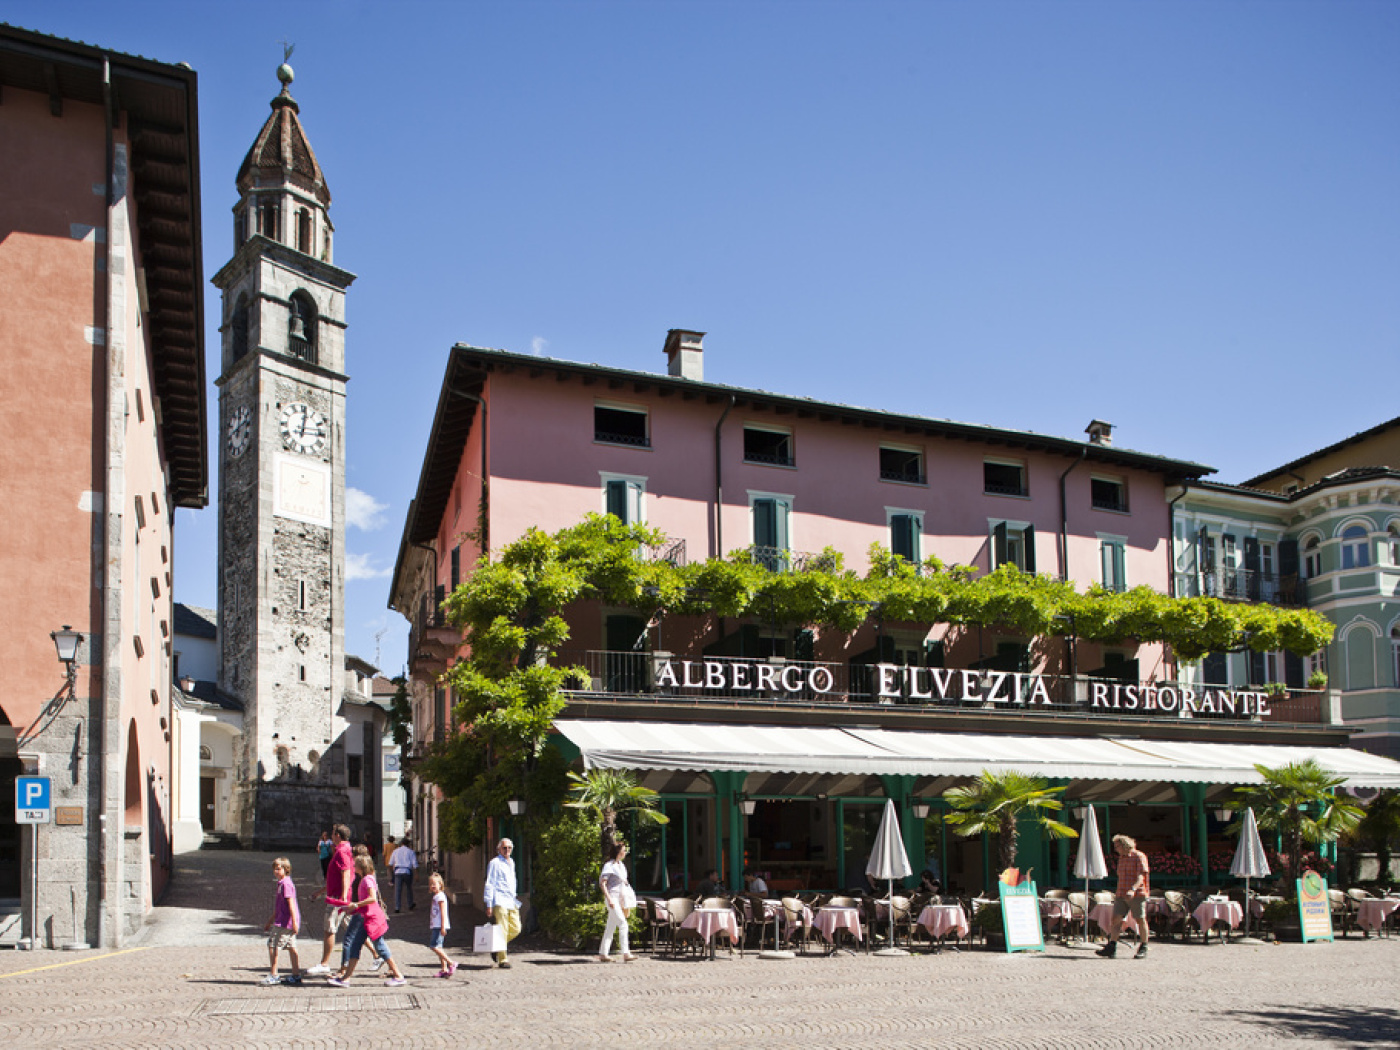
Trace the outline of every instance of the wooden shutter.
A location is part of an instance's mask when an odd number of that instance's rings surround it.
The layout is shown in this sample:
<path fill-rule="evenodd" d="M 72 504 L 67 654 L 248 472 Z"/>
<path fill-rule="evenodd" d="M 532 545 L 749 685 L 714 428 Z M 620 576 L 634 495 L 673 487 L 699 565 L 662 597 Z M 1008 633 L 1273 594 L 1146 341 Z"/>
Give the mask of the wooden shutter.
<path fill-rule="evenodd" d="M 1197 540 L 1198 548 L 1198 563 L 1199 571 L 1203 573 L 1209 573 L 1214 571 L 1214 548 L 1210 541 L 1208 530 L 1204 525 L 1199 531 Z"/>
<path fill-rule="evenodd" d="M 627 482 L 615 479 L 606 482 L 606 507 L 607 513 L 616 517 L 625 524 L 631 524 L 628 515 Z"/>
<path fill-rule="evenodd" d="M 1023 570 L 1027 573 L 1032 574 L 1036 573 L 1035 542 L 1035 535 L 1033 526 L 1027 525 L 1023 532 Z"/>
<path fill-rule="evenodd" d="M 1007 523 L 1000 522 L 993 528 L 993 564 L 991 568 L 995 569 L 1006 563 L 1008 554 L 1007 549 L 1008 545 L 1007 538 Z"/>
<path fill-rule="evenodd" d="M 915 550 L 913 522 L 917 519 L 910 515 L 904 514 L 892 515 L 890 522 L 891 532 L 891 550 L 893 554 L 900 556 L 911 562 L 917 561 Z"/>

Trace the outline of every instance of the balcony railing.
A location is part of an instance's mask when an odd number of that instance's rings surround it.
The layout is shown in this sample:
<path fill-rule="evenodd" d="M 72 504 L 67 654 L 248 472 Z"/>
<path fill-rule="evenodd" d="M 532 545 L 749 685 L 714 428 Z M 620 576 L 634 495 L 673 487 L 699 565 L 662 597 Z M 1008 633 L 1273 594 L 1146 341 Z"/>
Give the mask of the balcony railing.
<path fill-rule="evenodd" d="M 562 666 L 582 666 L 588 674 L 588 685 L 573 692 L 579 698 L 606 695 L 642 702 L 752 704 L 796 703 L 817 706 L 869 705 L 914 707 L 928 710 L 995 711 L 1011 715 L 1052 714 L 1130 718 L 1300 724 L 1327 724 L 1329 708 L 1324 691 L 1296 690 L 1266 697 L 1260 687 L 1227 688 L 1167 681 L 1146 684 L 1085 676 L 1018 674 L 992 669 L 957 669 L 762 658 L 742 658 L 669 653 L 589 650 L 560 652 L 552 662 Z"/>
<path fill-rule="evenodd" d="M 1178 573 L 1175 578 L 1177 597 L 1215 597 L 1230 601 L 1262 602 L 1283 606 L 1300 606 L 1306 604 L 1306 591 L 1296 573 L 1286 575 L 1236 568 L 1219 568 L 1204 572 Z"/>
<path fill-rule="evenodd" d="M 775 572 L 794 572 L 813 571 L 830 572 L 835 570 L 835 557 L 827 552 L 794 552 L 785 548 L 772 546 L 754 545 L 746 549 L 744 553 L 753 564 L 761 565 Z"/>
<path fill-rule="evenodd" d="M 667 562 L 674 566 L 679 567 L 686 564 L 686 541 L 682 538 L 659 545 L 645 548 L 646 561 Z"/>
<path fill-rule="evenodd" d="M 916 469 L 881 469 L 880 474 L 881 480 L 901 482 L 912 484 L 925 485 L 927 481 L 926 475 Z"/>

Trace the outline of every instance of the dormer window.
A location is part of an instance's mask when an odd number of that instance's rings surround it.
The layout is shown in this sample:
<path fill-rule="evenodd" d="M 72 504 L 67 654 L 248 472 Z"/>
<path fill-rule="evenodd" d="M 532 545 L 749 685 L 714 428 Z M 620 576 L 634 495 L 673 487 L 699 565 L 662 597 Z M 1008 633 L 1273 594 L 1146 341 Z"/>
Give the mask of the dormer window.
<path fill-rule="evenodd" d="M 315 364 L 317 360 L 316 336 L 317 332 L 317 313 L 314 304 L 303 291 L 292 294 L 289 305 L 289 317 L 288 346 L 291 356 Z"/>

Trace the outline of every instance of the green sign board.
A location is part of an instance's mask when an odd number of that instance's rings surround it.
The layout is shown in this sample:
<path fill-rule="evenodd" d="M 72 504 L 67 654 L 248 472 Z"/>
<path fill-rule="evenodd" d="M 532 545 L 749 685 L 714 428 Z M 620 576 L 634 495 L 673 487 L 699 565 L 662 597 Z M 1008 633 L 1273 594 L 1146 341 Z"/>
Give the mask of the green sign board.
<path fill-rule="evenodd" d="M 1296 881 L 1302 942 L 1306 943 L 1317 940 L 1334 941 L 1327 881 L 1316 872 L 1308 870 Z"/>
<path fill-rule="evenodd" d="M 1006 948 L 1006 952 L 1029 951 L 1044 951 L 1044 943 L 1038 895 L 1034 881 L 1029 881 L 1013 886 L 1000 883 L 1000 897 Z"/>

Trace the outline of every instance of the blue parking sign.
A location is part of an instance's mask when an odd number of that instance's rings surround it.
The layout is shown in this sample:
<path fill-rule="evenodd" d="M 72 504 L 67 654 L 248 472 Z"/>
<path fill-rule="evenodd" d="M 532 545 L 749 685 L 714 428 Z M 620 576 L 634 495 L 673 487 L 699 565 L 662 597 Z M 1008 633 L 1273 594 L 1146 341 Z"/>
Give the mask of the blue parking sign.
<path fill-rule="evenodd" d="M 17 777 L 15 782 L 16 823 L 27 824 L 46 824 L 51 822 L 52 816 L 50 784 L 50 777 Z"/>

